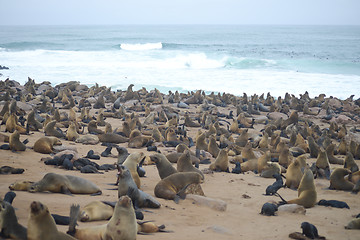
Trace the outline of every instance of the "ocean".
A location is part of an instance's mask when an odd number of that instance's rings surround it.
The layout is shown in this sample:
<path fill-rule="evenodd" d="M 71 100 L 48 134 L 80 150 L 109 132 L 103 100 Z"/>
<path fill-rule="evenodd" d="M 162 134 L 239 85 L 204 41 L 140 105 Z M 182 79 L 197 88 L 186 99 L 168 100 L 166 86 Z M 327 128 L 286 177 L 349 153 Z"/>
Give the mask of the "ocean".
<path fill-rule="evenodd" d="M 50 81 L 53 85 L 74 80 L 90 86 L 96 83 L 117 89 L 125 89 L 133 82 L 135 90 L 145 86 L 148 90 L 156 88 L 163 92 L 178 90 L 182 92 L 201 89 L 207 92 L 226 92 L 241 96 L 245 91 L 248 95 L 266 93 L 270 92 L 273 96 L 284 96 L 286 92 L 298 96 L 307 90 L 312 98 L 322 93 L 344 99 L 355 93 L 356 98 L 360 98 L 360 26 L 299 26 L 235 25 L 121 25 L 117 26 L 0 26 L 0 65 L 9 67 L 9 70 L 0 70 L 0 81 L 9 78 L 24 84 L 29 76 L 37 82 Z"/>

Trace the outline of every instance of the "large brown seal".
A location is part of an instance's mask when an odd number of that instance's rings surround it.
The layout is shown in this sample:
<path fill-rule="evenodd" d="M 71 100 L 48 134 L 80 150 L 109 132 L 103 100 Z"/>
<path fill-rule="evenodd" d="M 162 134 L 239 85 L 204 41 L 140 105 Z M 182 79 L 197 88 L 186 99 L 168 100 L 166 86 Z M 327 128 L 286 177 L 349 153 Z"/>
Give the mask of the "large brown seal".
<path fill-rule="evenodd" d="M 56 137 L 46 137 L 46 136 L 38 139 L 35 143 L 33 148 L 35 152 L 46 154 L 52 153 L 54 149 L 53 146 L 56 145 L 60 145 L 62 144 L 60 140 Z"/>
<path fill-rule="evenodd" d="M 228 154 L 226 150 L 222 148 L 218 155 L 214 163 L 212 163 L 209 167 L 209 169 L 216 171 L 223 171 L 227 172 L 229 171 L 229 167 Z"/>
<path fill-rule="evenodd" d="M 177 163 L 177 170 L 180 172 L 195 172 L 199 173 L 202 177 L 203 180 L 204 178 L 204 176 L 202 172 L 197 168 L 192 165 L 190 157 L 190 151 L 188 150 L 186 150 L 179 159 Z"/>
<path fill-rule="evenodd" d="M 14 209 L 10 203 L 0 199 L 0 231 L 3 236 L 7 238 L 14 239 L 26 239 L 27 237 L 27 232 L 26 228 L 19 224 Z"/>
<path fill-rule="evenodd" d="M 65 240 L 69 240 L 76 239 L 66 234 L 65 233 L 59 232 L 56 226 L 55 221 L 51 215 L 47 207 L 38 201 L 33 201 L 30 206 L 30 213 L 28 221 L 27 230 L 27 240 L 45 240 L 50 239 Z"/>
<path fill-rule="evenodd" d="M 175 173 L 163 179 L 156 185 L 154 190 L 155 196 L 161 198 L 171 200 L 175 200 L 173 201 L 178 202 L 180 198 L 184 198 L 183 194 L 185 194 L 185 191 L 188 186 L 192 184 L 200 184 L 202 181 L 202 177 L 199 173 L 191 172 L 183 172 L 181 173 Z"/>
<path fill-rule="evenodd" d="M 62 175 L 54 173 L 48 173 L 39 181 L 34 183 L 30 188 L 29 192 L 39 192 L 48 191 L 57 193 L 72 194 L 102 194 L 101 190 L 93 183 L 88 180 L 76 176 L 68 175 Z"/>
<path fill-rule="evenodd" d="M 131 173 L 127 167 L 125 166 L 118 166 L 118 176 L 119 180 L 118 185 L 118 197 L 119 197 L 130 194 L 131 195 L 131 199 L 133 200 L 137 207 L 141 207 L 158 208 L 160 207 L 160 203 L 154 198 L 150 195 L 138 189 L 132 177 Z"/>
<path fill-rule="evenodd" d="M 330 189 L 341 190 L 349 191 L 353 190 L 354 186 L 354 184 L 344 178 L 345 176 L 350 174 L 352 172 L 348 169 L 342 168 L 337 168 L 331 173 L 330 178 Z"/>
<path fill-rule="evenodd" d="M 151 154 L 150 159 L 154 162 L 155 162 L 160 178 L 163 179 L 166 177 L 178 172 L 172 165 L 165 155 L 164 155 L 160 153 L 157 153 L 152 155 Z"/>
<path fill-rule="evenodd" d="M 85 240 L 104 240 L 108 239 L 127 240 L 135 240 L 137 232 L 137 226 L 134 208 L 133 208 L 131 199 L 127 196 L 122 196 L 117 202 L 112 216 L 108 223 L 103 225 L 91 227 L 76 229 L 76 221 L 78 217 L 79 213 L 79 205 L 72 205 L 70 212 L 70 221 L 68 234 L 73 235 L 76 239 Z"/>
<path fill-rule="evenodd" d="M 11 150 L 14 151 L 25 151 L 26 149 L 26 145 L 22 142 L 20 140 L 20 133 L 16 130 L 10 135 L 9 140 L 9 145 Z"/>
<path fill-rule="evenodd" d="M 306 208 L 310 208 L 314 206 L 316 202 L 317 196 L 316 190 L 314 182 L 314 177 L 312 172 L 310 169 L 306 169 L 300 183 L 298 190 L 298 198 L 292 200 L 286 201 L 284 201 L 288 204 L 296 204 L 301 205 Z"/>
<path fill-rule="evenodd" d="M 286 176 L 285 174 L 286 180 L 285 185 L 289 188 L 297 189 L 299 185 L 303 175 L 303 173 L 301 170 L 301 164 L 299 161 L 299 159 L 295 159 L 295 161 L 290 164 L 286 172 Z"/>

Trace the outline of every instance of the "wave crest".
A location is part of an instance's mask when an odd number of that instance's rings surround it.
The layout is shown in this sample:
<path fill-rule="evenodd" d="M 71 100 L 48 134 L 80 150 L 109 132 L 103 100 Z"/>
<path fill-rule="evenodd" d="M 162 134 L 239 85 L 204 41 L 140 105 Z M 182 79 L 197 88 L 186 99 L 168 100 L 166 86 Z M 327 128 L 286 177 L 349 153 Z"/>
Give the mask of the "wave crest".
<path fill-rule="evenodd" d="M 135 44 L 120 44 L 120 48 L 123 50 L 137 51 L 150 50 L 158 49 L 162 49 L 162 47 L 163 47 L 161 42 L 157 42 L 159 43 L 155 43 Z"/>

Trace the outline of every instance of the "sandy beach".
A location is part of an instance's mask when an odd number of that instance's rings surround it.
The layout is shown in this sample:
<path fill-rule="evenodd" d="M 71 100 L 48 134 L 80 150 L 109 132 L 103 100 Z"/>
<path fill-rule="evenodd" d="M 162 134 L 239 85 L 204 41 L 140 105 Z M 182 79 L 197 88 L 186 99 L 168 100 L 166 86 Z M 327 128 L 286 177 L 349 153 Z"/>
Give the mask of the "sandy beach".
<path fill-rule="evenodd" d="M 251 171 L 239 174 L 205 171 L 205 180 L 201 185 L 206 197 L 224 201 L 227 205 L 225 211 L 220 211 L 204 206 L 195 205 L 190 199 L 180 200 L 178 205 L 174 201 L 157 198 L 161 205 L 160 209 L 145 209 L 150 211 L 144 213 L 144 220 L 152 220 L 159 225 L 164 224 L 169 232 L 146 235 L 137 235 L 137 239 L 283 239 L 289 239 L 288 235 L 293 232 L 301 232 L 301 222 L 309 222 L 316 226 L 320 235 L 330 239 L 359 239 L 359 230 L 347 230 L 343 227 L 360 212 L 359 194 L 353 194 L 349 191 L 329 190 L 330 182 L 325 178 L 315 178 L 317 201 L 323 199 L 345 201 L 351 209 L 343 209 L 316 205 L 306 209 L 306 214 L 283 212 L 277 212 L 276 216 L 265 216 L 260 213 L 262 205 L 267 202 L 280 202 L 280 197 L 264 195 L 266 187 L 274 182 L 275 178 L 264 178 Z M 58 193 L 32 193 L 18 190 L 13 203 L 19 223 L 26 226 L 29 215 L 29 207 L 32 201 L 40 201 L 48 207 L 51 213 L 68 216 L 71 204 L 77 203 L 82 207 L 92 201 L 116 201 L 119 194 L 115 185 L 117 170 L 103 171 L 99 174 L 84 174 L 77 170 L 69 170 L 44 164 L 41 159 L 52 155 L 35 152 L 32 148 L 37 139 L 45 135 L 41 129 L 40 131 L 30 131 L 30 135 L 21 135 L 20 140 L 29 140 L 25 151 L 0 150 L 0 166 L 8 166 L 25 169 L 24 173 L 0 175 L 0 198 L 5 195 L 10 184 L 20 180 L 38 181 L 48 172 L 78 176 L 90 180 L 102 189 L 102 195 L 96 196 L 75 194 L 71 196 Z M 345 124 L 347 132 L 344 138 L 349 146 L 350 140 L 360 144 L 360 132 L 359 107 L 353 99 L 344 100 L 325 98 L 317 98 L 318 105 L 308 108 L 318 115 L 305 114 L 302 110 L 298 112 L 299 119 L 298 126 L 304 126 L 305 121 L 310 121 L 322 130 L 330 127 L 330 122 L 334 122 L 340 127 Z M 215 106 L 211 99 L 221 99 L 215 93 L 214 98 L 202 95 L 202 103 L 186 104 L 186 108 L 179 107 L 178 103 L 169 103 L 169 94 L 161 93 L 162 103 L 156 103 L 156 94 L 151 95 L 154 99 L 153 103 L 147 102 L 142 90 L 138 90 L 140 99 L 133 98 L 121 103 L 127 114 L 134 113 L 139 116 L 140 123 L 144 122 L 145 109 L 134 108 L 134 106 L 145 107 L 145 103 L 150 103 L 150 111 L 157 114 L 164 106 L 178 111 L 179 124 L 183 124 L 186 112 L 193 120 L 202 114 L 199 106 L 207 101 L 212 109 L 209 113 L 226 130 L 234 120 L 225 118 L 232 110 L 236 120 L 237 107 L 232 103 L 225 103 L 224 98 L 222 104 Z M 273 112 L 260 111 L 260 115 L 245 112 L 250 120 L 254 119 L 253 127 L 248 129 L 249 136 L 262 136 L 262 130 L 281 116 L 285 118 L 296 109 L 289 108 L 288 114 L 283 114 L 275 107 Z M 141 189 L 154 197 L 154 187 L 160 180 L 156 165 L 145 165 L 146 177 L 141 178 Z M 61 139 L 62 145 L 76 147 L 79 157 L 85 157 L 90 149 L 99 155 L 107 148 L 99 143 L 95 145 L 86 145 L 72 141 Z M 101 91 L 93 87 L 88 89 L 84 87 L 82 91 L 72 91 L 71 96 L 78 101 L 74 109 L 79 118 L 81 109 L 77 105 L 86 93 L 91 93 L 86 98 L 93 106 Z M 25 103 L 17 104 L 18 108 L 23 108 L 28 114 L 32 108 L 41 104 L 41 89 L 53 89 L 49 87 L 39 88 L 44 85 L 37 84 L 33 86 L 37 93 Z M 103 89 L 105 96 L 114 96 L 105 98 L 106 109 L 111 110 L 117 97 L 125 98 L 126 91 L 114 93 Z M 113 148 L 111 157 L 102 157 L 98 160 L 92 160 L 99 164 L 114 164 L 117 160 L 117 150 Z M 111 124 L 113 130 L 122 129 L 124 118 L 106 117 L 105 122 Z M 297 190 L 282 188 L 277 191 L 285 200 L 297 198 Z M 147 151 L 146 147 L 136 148 L 129 148 L 127 142 L 116 145 L 126 147 L 130 153 L 143 152 L 147 157 L 155 153 Z M 195 141 L 197 131 L 207 132 L 209 130 L 199 127 L 185 127 L 188 136 Z M 176 151 L 174 147 L 165 147 L 162 142 L 153 144 L 164 154 Z M 106 223 L 107 221 L 85 223 L 79 222 L 78 228 Z M 143 133 L 155 126 L 162 126 L 166 122 L 157 122 L 141 129 Z M 330 120 L 325 120 L 326 114 L 325 102 L 333 112 Z M 316 158 L 311 158 L 309 152 L 305 152 L 308 164 L 316 163 Z M 6 89 L 15 89 L 3 82 L 1 96 L 5 95 Z M 96 118 L 102 109 L 92 109 L 89 114 Z M 180 95 L 181 102 L 185 102 L 194 95 Z M 261 156 L 265 151 L 255 146 L 252 150 Z M 25 99 L 29 90 L 23 86 L 15 86 L 21 88 Z M 341 139 L 331 138 L 337 149 Z M 200 164 L 199 170 L 209 169 L 209 164 Z M 5 131 L 5 125 L 1 125 L 0 132 L 6 135 L 11 135 Z M 330 164 L 331 171 L 344 165 Z M 59 231 L 66 232 L 68 226 L 58 226 Z M 60 113 L 69 113 L 69 109 L 60 109 Z M 345 159 L 345 155 L 337 154 L 336 158 Z M 210 154 L 206 154 L 212 162 L 216 161 Z M 240 107 L 242 97 L 236 96 Z M 61 98 L 55 106 L 62 107 Z M 239 133 L 232 133 L 231 135 L 235 140 Z M 0 104 L 0 112 L 5 103 L 4 99 Z M 229 162 L 230 171 L 236 165 Z M 254 146 L 259 137 L 251 140 Z M 85 129 L 81 135 L 87 134 L 86 122 Z M 288 144 L 289 138 L 281 137 Z M 189 148 L 195 152 L 195 145 Z M 274 107 L 279 101 L 273 100 Z M 104 126 L 98 126 L 99 129 L 105 130 Z M 154 89 L 146 89 L 149 94 Z M 360 160 L 356 159 L 356 164 L 360 165 Z M 305 104 L 310 103 L 303 97 Z M 315 100 L 314 95 L 309 100 Z M 230 161 L 235 156 L 229 156 Z M 250 95 L 247 100 L 251 103 Z M 64 131 L 68 128 L 60 128 Z"/>

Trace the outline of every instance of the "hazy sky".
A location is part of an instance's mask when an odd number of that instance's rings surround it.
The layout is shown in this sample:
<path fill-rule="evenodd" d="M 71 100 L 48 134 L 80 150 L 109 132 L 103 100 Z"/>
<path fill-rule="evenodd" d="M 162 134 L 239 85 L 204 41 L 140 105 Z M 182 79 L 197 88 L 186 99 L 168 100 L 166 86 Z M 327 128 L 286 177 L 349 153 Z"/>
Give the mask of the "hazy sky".
<path fill-rule="evenodd" d="M 0 0 L 0 25 L 23 25 L 28 24 L 32 25 L 85 24 L 306 24 L 345 25 L 360 25 L 360 0 L 126 0 L 7 0 Z"/>

